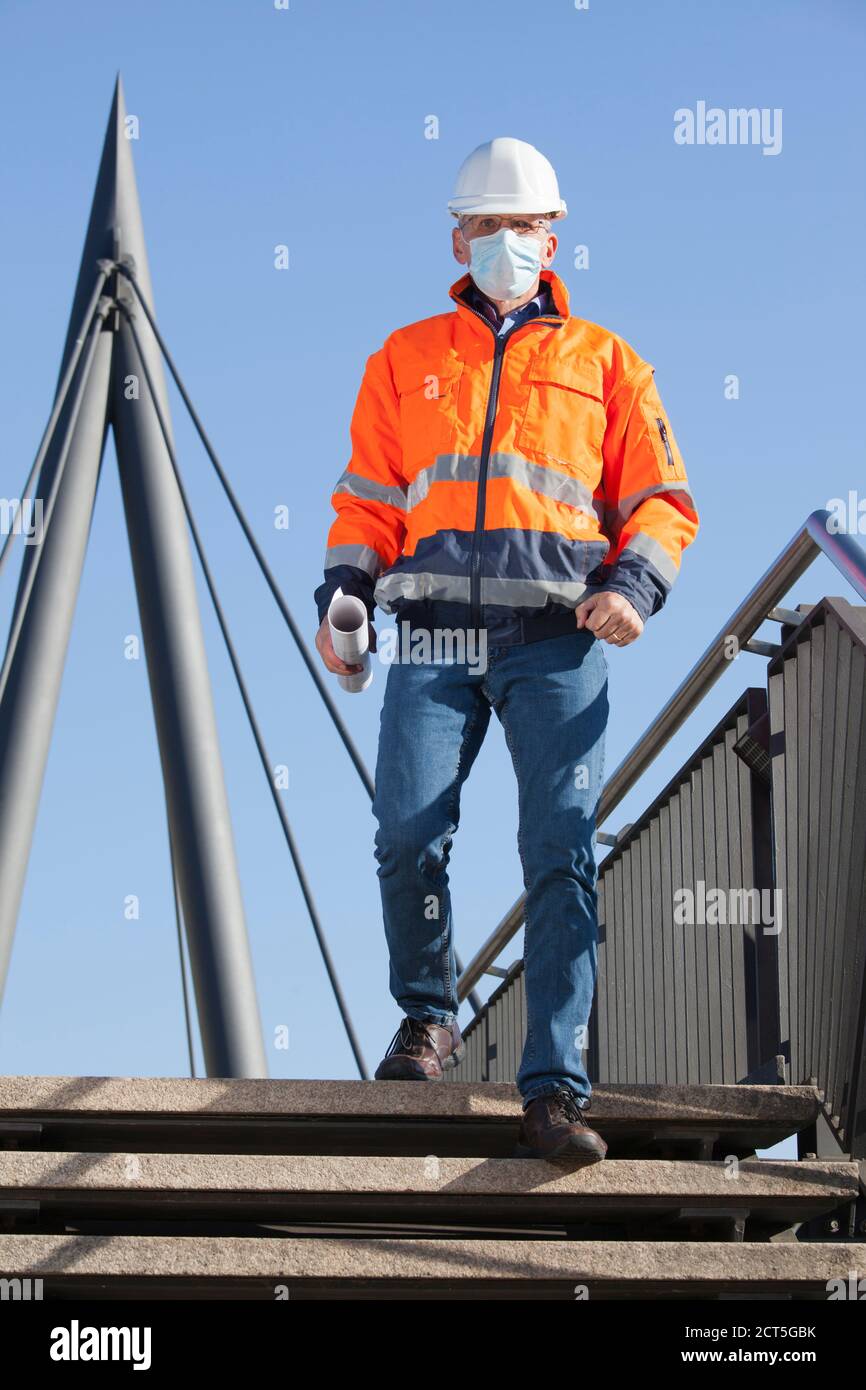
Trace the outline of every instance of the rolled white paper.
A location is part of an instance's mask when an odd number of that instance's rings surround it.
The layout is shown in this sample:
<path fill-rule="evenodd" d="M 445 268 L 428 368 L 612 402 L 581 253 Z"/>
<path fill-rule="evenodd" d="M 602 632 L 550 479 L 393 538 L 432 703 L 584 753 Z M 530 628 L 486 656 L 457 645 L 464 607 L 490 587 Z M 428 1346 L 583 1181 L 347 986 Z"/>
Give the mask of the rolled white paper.
<path fill-rule="evenodd" d="M 369 633 L 367 608 L 358 597 L 343 594 L 341 589 L 337 589 L 329 606 L 328 615 L 332 644 L 336 655 L 348 665 L 362 664 L 362 671 L 346 675 L 338 675 L 338 681 L 342 688 L 350 693 L 357 693 L 367 688 L 372 681 L 373 673 L 369 652 Z"/>

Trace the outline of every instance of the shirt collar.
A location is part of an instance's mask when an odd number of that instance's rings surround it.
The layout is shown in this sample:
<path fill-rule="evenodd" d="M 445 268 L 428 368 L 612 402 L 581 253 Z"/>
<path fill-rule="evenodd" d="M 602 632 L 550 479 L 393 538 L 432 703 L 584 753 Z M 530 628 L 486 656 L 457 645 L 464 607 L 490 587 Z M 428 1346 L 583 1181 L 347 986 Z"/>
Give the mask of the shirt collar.
<path fill-rule="evenodd" d="M 569 317 L 569 294 L 563 282 L 551 269 L 541 270 L 540 289 L 547 285 L 550 295 L 549 303 L 542 316 L 547 321 L 565 322 Z M 450 287 L 449 296 L 456 306 L 457 312 L 469 326 L 473 327 L 477 332 L 482 332 L 481 322 L 485 322 L 497 336 L 500 331 L 466 300 L 467 290 L 473 287 L 470 275 L 466 273 Z"/>
<path fill-rule="evenodd" d="M 527 303 L 501 317 L 495 305 L 470 279 L 469 283 L 462 297 L 467 304 L 485 317 L 492 327 L 499 332 L 507 325 L 510 327 L 548 312 L 553 308 L 550 286 L 544 281 L 540 282 L 538 293 Z"/>

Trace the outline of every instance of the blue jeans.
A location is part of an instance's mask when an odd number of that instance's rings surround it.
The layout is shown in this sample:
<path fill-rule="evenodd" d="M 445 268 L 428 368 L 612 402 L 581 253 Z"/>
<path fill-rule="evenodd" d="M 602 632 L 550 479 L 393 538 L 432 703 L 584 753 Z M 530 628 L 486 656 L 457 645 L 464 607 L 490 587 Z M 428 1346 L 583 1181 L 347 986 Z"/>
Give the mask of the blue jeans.
<path fill-rule="evenodd" d="M 604 740 L 608 714 L 607 663 L 601 642 L 587 630 L 530 643 L 488 648 L 486 670 L 465 663 L 413 664 L 397 660 L 390 666 L 382 710 L 373 812 L 378 823 L 375 846 L 390 962 L 390 992 L 406 1016 L 449 1024 L 457 1017 L 456 972 L 447 868 L 452 839 L 459 822 L 460 793 L 485 736 L 492 708 L 502 724 L 517 778 L 519 809 L 518 845 L 526 891 L 524 967 L 528 1030 L 516 1082 L 525 1101 L 567 1085 L 582 1105 L 588 1104 L 592 1088 L 583 1062 L 596 979 L 597 941 L 595 817 L 603 779 Z"/>

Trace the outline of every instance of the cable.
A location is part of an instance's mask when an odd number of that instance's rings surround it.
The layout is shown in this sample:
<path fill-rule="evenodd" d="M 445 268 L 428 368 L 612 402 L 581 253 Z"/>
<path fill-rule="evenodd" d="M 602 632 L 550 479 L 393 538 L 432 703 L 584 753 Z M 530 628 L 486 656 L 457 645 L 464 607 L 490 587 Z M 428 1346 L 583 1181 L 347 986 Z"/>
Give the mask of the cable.
<path fill-rule="evenodd" d="M 83 400 L 103 322 L 114 302 L 107 297 L 100 300 L 95 311 L 90 332 L 90 339 L 84 359 L 54 476 L 52 480 L 42 527 L 42 542 L 26 577 L 12 621 L 0 678 L 0 703 L 3 698 L 38 570 L 45 551 L 45 544 Z"/>
<path fill-rule="evenodd" d="M 178 946 L 186 1034 L 189 1059 L 190 1077 L 195 1080 L 196 1074 L 187 975 L 183 939 L 182 912 L 178 891 L 173 842 L 169 822 L 168 827 L 168 836 L 175 918 Z M 168 814 L 168 806 L 166 800 L 166 810 Z"/>
<path fill-rule="evenodd" d="M 3 568 L 11 544 L 20 510 L 20 501 L 25 500 L 30 490 L 37 472 L 41 467 L 53 437 L 57 422 L 64 405 L 70 384 L 84 346 L 88 328 L 108 274 L 108 269 L 100 270 L 94 290 L 82 320 L 80 333 L 75 340 L 73 349 L 57 391 L 53 407 L 44 431 L 35 459 L 16 505 L 15 514 L 10 531 L 0 551 L 0 573 Z"/>
<path fill-rule="evenodd" d="M 318 914 L 296 841 L 273 779 L 271 764 L 231 637 L 185 488 L 160 404 L 157 397 L 134 322 L 126 305 L 121 302 L 121 309 L 128 324 L 157 415 L 164 442 L 170 459 L 201 566 L 231 663 L 272 797 L 277 810 L 301 890 L 350 1045 L 362 1080 L 369 1079 L 365 1063 Z"/>

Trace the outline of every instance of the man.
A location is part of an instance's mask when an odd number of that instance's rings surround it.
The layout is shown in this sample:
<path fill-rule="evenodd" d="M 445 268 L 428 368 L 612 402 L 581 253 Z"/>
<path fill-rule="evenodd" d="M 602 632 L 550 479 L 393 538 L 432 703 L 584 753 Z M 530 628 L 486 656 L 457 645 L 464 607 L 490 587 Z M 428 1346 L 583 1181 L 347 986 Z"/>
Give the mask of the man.
<path fill-rule="evenodd" d="M 592 1089 L 582 1060 L 595 985 L 597 941 L 595 831 L 608 709 L 605 643 L 622 648 L 640 637 L 647 619 L 663 605 L 698 523 L 681 456 L 648 365 L 617 335 L 569 314 L 566 287 L 550 269 L 558 243 L 550 226 L 566 214 L 553 168 L 536 148 L 502 137 L 476 149 L 463 164 L 452 201 L 454 258 L 469 270 L 449 291 L 456 309 L 398 330 L 369 358 L 353 416 L 351 461 L 335 487 L 324 582 L 315 592 L 320 620 L 317 647 L 329 671 L 347 673 L 330 642 L 326 610 L 337 587 L 397 616 L 401 653 L 390 665 L 382 710 L 375 797 L 376 847 L 393 996 L 406 1015 L 375 1075 L 379 1079 L 439 1080 L 462 1056 L 447 862 L 459 815 L 459 797 L 494 710 L 502 723 L 517 777 L 520 823 L 518 842 L 527 896 L 524 946 L 527 1034 L 517 1081 L 524 1103 L 518 1154 L 580 1164 L 603 1159 L 607 1146 L 585 1120 Z M 418 633 L 472 636 L 484 646 L 485 661 L 412 659 Z"/>

